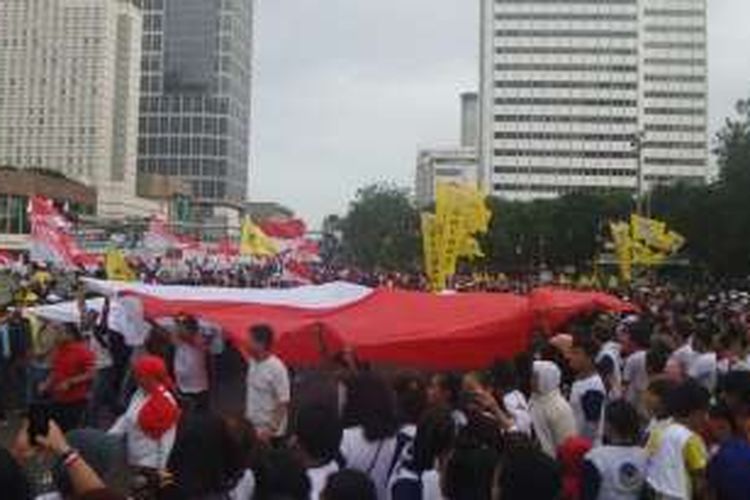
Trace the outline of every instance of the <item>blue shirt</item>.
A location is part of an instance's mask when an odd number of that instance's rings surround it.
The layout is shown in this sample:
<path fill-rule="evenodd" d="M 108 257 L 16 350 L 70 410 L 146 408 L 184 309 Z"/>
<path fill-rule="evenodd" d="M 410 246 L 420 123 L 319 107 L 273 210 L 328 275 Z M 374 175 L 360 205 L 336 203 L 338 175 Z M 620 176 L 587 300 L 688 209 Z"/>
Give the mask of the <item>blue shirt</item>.
<path fill-rule="evenodd" d="M 709 485 L 716 493 L 717 500 L 750 500 L 750 443 L 740 438 L 733 438 L 722 444 L 718 452 L 709 463 L 707 472 Z"/>

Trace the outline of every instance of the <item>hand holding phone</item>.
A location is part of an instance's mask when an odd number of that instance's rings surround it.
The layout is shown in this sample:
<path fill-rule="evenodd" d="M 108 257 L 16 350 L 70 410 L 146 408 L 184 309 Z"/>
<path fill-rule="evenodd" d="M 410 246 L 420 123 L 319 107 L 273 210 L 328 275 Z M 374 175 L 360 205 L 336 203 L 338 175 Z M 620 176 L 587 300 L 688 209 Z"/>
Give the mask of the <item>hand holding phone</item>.
<path fill-rule="evenodd" d="M 33 446 L 38 446 L 37 438 L 40 436 L 46 436 L 49 432 L 49 423 L 50 415 L 49 406 L 46 404 L 35 403 L 30 406 L 29 413 L 28 435 L 29 443 Z"/>

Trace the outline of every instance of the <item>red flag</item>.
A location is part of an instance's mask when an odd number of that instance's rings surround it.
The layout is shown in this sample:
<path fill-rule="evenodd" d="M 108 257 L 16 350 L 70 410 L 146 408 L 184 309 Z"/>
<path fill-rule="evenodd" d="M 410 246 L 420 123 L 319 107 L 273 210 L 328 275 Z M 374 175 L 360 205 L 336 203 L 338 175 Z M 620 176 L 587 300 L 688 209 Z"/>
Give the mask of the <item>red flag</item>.
<path fill-rule="evenodd" d="M 281 218 L 271 218 L 263 221 L 259 224 L 262 231 L 269 237 L 283 239 L 294 239 L 303 237 L 307 231 L 305 223 L 301 219 Z"/>
<path fill-rule="evenodd" d="M 57 210 L 52 200 L 39 196 L 35 196 L 30 199 L 31 243 L 30 255 L 32 261 L 52 262 L 63 267 L 77 267 L 80 263 L 89 262 L 87 254 L 80 249 L 74 238 L 70 233 L 72 227 L 69 221 Z"/>

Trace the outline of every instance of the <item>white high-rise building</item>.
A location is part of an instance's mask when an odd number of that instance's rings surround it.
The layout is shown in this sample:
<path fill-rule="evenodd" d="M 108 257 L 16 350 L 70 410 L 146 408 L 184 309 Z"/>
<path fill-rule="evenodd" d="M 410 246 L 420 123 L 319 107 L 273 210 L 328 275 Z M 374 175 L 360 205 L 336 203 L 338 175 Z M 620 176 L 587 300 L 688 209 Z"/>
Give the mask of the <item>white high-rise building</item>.
<path fill-rule="evenodd" d="M 104 217 L 144 215 L 155 208 L 154 204 L 136 197 L 136 171 L 141 48 L 141 12 L 132 0 L 0 0 L 0 163 L 22 168 L 40 168 L 58 171 L 73 179 L 95 187 L 97 191 L 97 214 Z"/>
<path fill-rule="evenodd" d="M 640 178 L 642 187 L 672 181 L 704 182 L 709 177 L 707 131 L 706 0 L 482 0 L 482 34 L 480 146 L 480 179 L 494 194 L 515 200 L 552 197 L 574 191 L 620 188 L 637 190 Z"/>

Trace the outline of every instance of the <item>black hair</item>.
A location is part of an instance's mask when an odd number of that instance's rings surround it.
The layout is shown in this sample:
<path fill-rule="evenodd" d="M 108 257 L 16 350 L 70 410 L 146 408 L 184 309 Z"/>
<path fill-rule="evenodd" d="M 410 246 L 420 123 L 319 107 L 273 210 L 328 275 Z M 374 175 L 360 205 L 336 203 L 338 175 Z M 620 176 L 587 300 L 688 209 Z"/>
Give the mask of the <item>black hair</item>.
<path fill-rule="evenodd" d="M 660 413 L 654 416 L 658 418 L 665 418 L 670 415 L 669 403 L 672 393 L 677 387 L 678 383 L 671 379 L 667 378 L 659 378 L 650 382 L 647 391 L 655 395 L 660 400 L 662 407 Z"/>
<path fill-rule="evenodd" d="M 274 331 L 270 325 L 263 324 L 251 326 L 249 331 L 251 338 L 257 343 L 263 345 L 265 349 L 269 350 L 272 346 L 274 341 L 275 336 Z"/>
<path fill-rule="evenodd" d="M 271 450 L 263 456 L 255 470 L 256 480 L 256 487 L 254 500 L 268 500 L 276 498 L 288 498 L 292 500 L 308 500 L 311 488 L 310 480 L 302 463 L 289 450 Z"/>
<path fill-rule="evenodd" d="M 710 406 L 709 413 L 709 418 L 719 420 L 723 420 L 727 421 L 733 433 L 736 431 L 736 424 L 733 413 L 727 404 L 722 401 L 720 401 Z"/>
<path fill-rule="evenodd" d="M 498 489 L 501 493 L 503 499 L 519 500 L 524 499 L 538 499 L 555 500 L 562 497 L 562 477 L 560 467 L 554 460 L 538 450 L 527 448 L 515 450 L 507 454 L 500 466 L 499 472 L 496 476 Z"/>
<path fill-rule="evenodd" d="M 439 388 L 448 394 L 449 404 L 453 409 L 457 408 L 460 402 L 460 397 L 462 389 L 462 378 L 459 374 L 452 372 L 446 373 L 439 373 L 435 375 Z"/>
<path fill-rule="evenodd" d="M 738 400 L 741 404 L 750 405 L 750 372 L 744 371 L 731 371 L 719 380 L 718 393 L 725 397 L 730 396 Z"/>
<path fill-rule="evenodd" d="M 347 402 L 347 408 L 346 412 L 354 425 L 362 425 L 364 432 L 364 436 L 368 441 L 373 442 L 394 436 L 398 430 L 399 424 L 397 414 L 395 397 L 392 387 L 380 376 L 371 372 L 362 372 L 353 381 Z"/>
<path fill-rule="evenodd" d="M 421 376 L 415 373 L 405 372 L 397 376 L 394 382 L 394 387 L 399 419 L 402 424 L 414 424 L 418 423 L 427 406 L 427 394 L 425 381 Z"/>
<path fill-rule="evenodd" d="M 66 335 L 77 341 L 83 340 L 83 336 L 78 326 L 74 323 L 68 322 L 62 323 L 62 327 Z"/>
<path fill-rule="evenodd" d="M 637 410 L 628 402 L 624 400 L 611 401 L 606 407 L 605 412 L 605 422 L 617 435 L 621 439 L 632 445 L 636 445 L 639 441 L 640 427 L 640 419 Z"/>
<path fill-rule="evenodd" d="M 356 470 L 348 469 L 344 469 L 333 474 L 328 477 L 326 485 L 322 493 L 321 500 L 377 500 L 377 494 L 375 486 L 372 480 L 364 473 Z"/>
<path fill-rule="evenodd" d="M 422 472 L 432 469 L 437 458 L 451 449 L 456 439 L 456 426 L 450 410 L 443 408 L 435 408 L 424 415 L 418 426 L 413 446 L 413 462 L 410 468 L 418 472 Z"/>
<path fill-rule="evenodd" d="M 651 322 L 645 319 L 639 319 L 634 323 L 630 324 L 627 329 L 630 340 L 637 346 L 642 349 L 645 349 L 649 347 L 652 334 L 652 326 Z"/>
<path fill-rule="evenodd" d="M 490 446 L 457 446 L 446 465 L 443 481 L 445 496 L 452 500 L 491 500 L 491 495 L 494 472 L 500 458 L 499 452 Z"/>
<path fill-rule="evenodd" d="M 21 500 L 30 500 L 32 497 L 32 488 L 20 465 L 15 461 L 8 451 L 0 446 L 0 489 L 3 493 L 3 497 Z"/>
<path fill-rule="evenodd" d="M 599 346 L 597 342 L 588 336 L 580 335 L 574 337 L 573 348 L 581 350 L 589 359 L 593 361 L 596 357 L 599 351 Z"/>
<path fill-rule="evenodd" d="M 693 345 L 696 350 L 703 350 L 705 349 L 710 350 L 713 345 L 713 335 L 708 325 L 703 325 L 699 328 L 698 328 L 693 336 Z"/>
<path fill-rule="evenodd" d="M 667 406 L 671 416 L 678 418 L 688 418 L 694 411 L 708 410 L 710 403 L 710 394 L 707 389 L 702 386 L 694 380 L 688 379 L 680 384 L 672 391 L 667 399 Z"/>
<path fill-rule="evenodd" d="M 232 436 L 225 420 L 218 416 L 208 413 L 193 413 L 187 415 L 179 427 L 175 443 L 169 457 L 168 466 L 175 478 L 176 491 L 176 498 L 190 498 L 224 493 L 233 489 L 245 468 L 242 451 L 238 449 L 238 443 Z"/>
<path fill-rule="evenodd" d="M 342 425 L 335 409 L 327 405 L 308 405 L 299 409 L 296 420 L 295 435 L 300 446 L 311 459 L 327 463 L 336 457 L 340 448 L 343 434 Z"/>
<path fill-rule="evenodd" d="M 199 332 L 199 323 L 195 316 L 187 314 L 180 315 L 180 324 L 187 332 L 191 333 L 195 333 Z"/>
<path fill-rule="evenodd" d="M 653 347 L 646 352 L 646 370 L 648 375 L 656 375 L 664 372 L 671 354 L 667 348 L 661 345 L 658 345 Z"/>
<path fill-rule="evenodd" d="M 490 367 L 490 379 L 493 386 L 495 388 L 502 392 L 508 392 L 518 388 L 518 379 L 515 366 L 511 361 L 498 360 Z"/>

